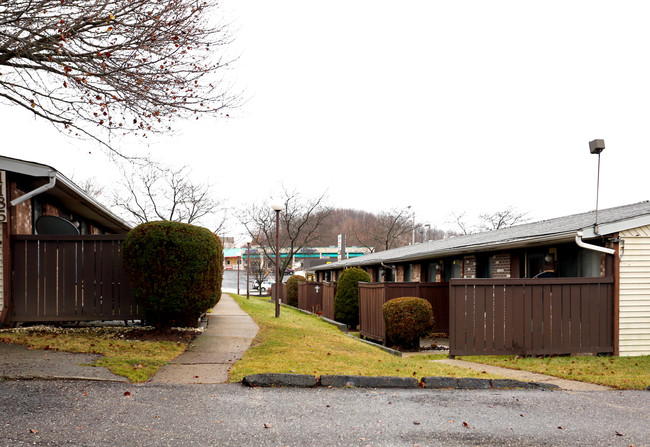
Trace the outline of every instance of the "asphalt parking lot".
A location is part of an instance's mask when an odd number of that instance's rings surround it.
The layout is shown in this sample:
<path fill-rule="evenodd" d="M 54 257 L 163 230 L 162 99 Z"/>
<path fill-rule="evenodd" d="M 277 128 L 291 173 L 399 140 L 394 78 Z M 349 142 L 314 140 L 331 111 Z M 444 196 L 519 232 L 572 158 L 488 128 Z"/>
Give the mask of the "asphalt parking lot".
<path fill-rule="evenodd" d="M 527 390 L 435 390 L 292 388 L 248 388 L 238 384 L 202 385 L 129 384 L 108 382 L 51 381 L 0 381 L 0 446 L 46 445 L 51 446 L 73 445 L 186 446 L 198 445 L 249 446 L 509 446 L 647 446 L 649 441 L 650 393 L 642 391 L 575 392 Z"/>

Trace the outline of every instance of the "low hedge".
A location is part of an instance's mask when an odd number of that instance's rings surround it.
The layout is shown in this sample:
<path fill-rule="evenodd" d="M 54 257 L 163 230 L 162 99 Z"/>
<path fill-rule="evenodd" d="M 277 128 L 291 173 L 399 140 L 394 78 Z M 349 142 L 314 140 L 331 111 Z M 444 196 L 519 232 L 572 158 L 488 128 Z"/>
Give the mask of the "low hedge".
<path fill-rule="evenodd" d="M 399 346 L 406 349 L 413 349 L 419 347 L 419 339 L 429 333 L 433 327 L 434 321 L 432 307 L 429 302 L 423 299 L 415 297 L 403 297 L 390 300 L 384 304 L 382 308 L 386 330 L 387 345 L 392 346 Z"/>
<path fill-rule="evenodd" d="M 208 229 L 178 222 L 161 221 L 144 223 L 138 226 L 128 234 L 122 249 L 123 263 L 129 278 L 131 289 L 135 299 L 142 307 L 145 321 L 161 329 L 165 329 L 174 326 L 196 326 L 201 314 L 217 304 L 221 295 L 221 285 L 223 273 L 221 240 Z"/>

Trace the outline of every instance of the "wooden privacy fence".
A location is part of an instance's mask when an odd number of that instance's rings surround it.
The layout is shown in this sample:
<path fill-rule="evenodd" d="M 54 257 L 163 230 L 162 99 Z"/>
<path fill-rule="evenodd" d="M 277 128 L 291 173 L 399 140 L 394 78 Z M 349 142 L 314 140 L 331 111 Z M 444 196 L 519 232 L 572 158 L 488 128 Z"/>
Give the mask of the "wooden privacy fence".
<path fill-rule="evenodd" d="M 580 353 L 613 353 L 613 278 L 554 278 L 550 279 L 467 280 L 455 279 L 450 282 L 450 356 L 465 355 L 541 355 Z"/>
<path fill-rule="evenodd" d="M 394 283 L 359 283 L 359 318 L 360 334 L 365 337 L 383 342 L 385 341 L 385 326 L 382 309 L 383 304 L 391 299 L 402 297 L 417 297 L 425 299 L 432 305 L 434 320 L 434 332 L 442 332 L 447 333 L 449 329 L 449 283 L 419 283 L 415 282 L 403 283 Z"/>
<path fill-rule="evenodd" d="M 298 285 L 298 308 L 315 313 L 322 313 L 322 308 L 323 286 L 321 282 L 300 282 Z"/>
<path fill-rule="evenodd" d="M 336 292 L 337 287 L 337 283 L 333 282 L 323 282 L 322 308 L 323 316 L 331 320 L 335 320 L 335 316 L 334 303 Z"/>
<path fill-rule="evenodd" d="M 11 236 L 13 259 L 12 297 L 12 311 L 8 319 L 13 322 L 116 320 L 141 319 L 141 313 L 131 294 L 126 274 L 122 266 L 121 251 L 125 235 L 61 236 Z"/>

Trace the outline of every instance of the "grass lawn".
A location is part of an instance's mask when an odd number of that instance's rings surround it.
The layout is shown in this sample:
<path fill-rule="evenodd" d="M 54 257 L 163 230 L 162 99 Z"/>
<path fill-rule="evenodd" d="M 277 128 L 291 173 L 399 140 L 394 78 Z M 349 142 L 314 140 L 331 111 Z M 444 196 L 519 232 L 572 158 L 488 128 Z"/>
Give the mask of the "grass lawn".
<path fill-rule="evenodd" d="M 61 328 L 37 326 L 14 329 L 0 329 L 0 342 L 23 344 L 32 349 L 39 349 L 80 353 L 100 354 L 104 356 L 94 362 L 91 366 L 104 366 L 109 368 L 113 373 L 127 378 L 134 383 L 146 381 L 164 365 L 185 351 L 190 341 L 196 336 L 192 331 L 175 331 L 168 334 L 161 334 L 149 329 L 116 327 L 82 328 Z"/>
<path fill-rule="evenodd" d="M 391 355 L 376 347 L 370 346 L 344 334 L 335 327 L 312 315 L 308 315 L 282 305 L 280 318 L 274 318 L 274 304 L 268 302 L 268 298 L 260 299 L 251 297 L 248 301 L 245 297 L 231 294 L 240 307 L 252 317 L 261 329 L 252 346 L 230 371 L 230 382 L 237 382 L 247 375 L 259 373 L 289 373 L 321 375 L 335 374 L 341 375 L 388 376 L 414 377 L 418 379 L 428 376 L 443 376 L 491 378 L 496 377 L 465 369 L 436 364 L 429 361 L 436 356 L 419 356 L 411 358 L 403 358 Z"/>
<path fill-rule="evenodd" d="M 626 357 L 591 357 L 587 356 L 573 357 L 523 358 L 512 356 L 462 356 L 463 360 L 521 370 L 540 373 L 562 378 L 598 384 L 620 389 L 644 389 L 650 385 L 650 356 Z"/>

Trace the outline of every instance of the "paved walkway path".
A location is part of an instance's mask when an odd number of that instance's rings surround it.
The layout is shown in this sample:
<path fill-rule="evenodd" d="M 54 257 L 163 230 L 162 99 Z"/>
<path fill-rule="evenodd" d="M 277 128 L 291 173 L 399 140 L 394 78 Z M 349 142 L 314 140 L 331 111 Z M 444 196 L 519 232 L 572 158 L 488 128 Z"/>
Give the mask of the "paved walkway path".
<path fill-rule="evenodd" d="M 597 391 L 610 390 L 611 388 L 605 386 L 554 377 L 542 374 L 488 365 L 481 364 L 455 359 L 443 359 L 441 360 L 434 360 L 434 362 L 471 369 L 477 371 L 485 371 L 488 373 L 518 380 L 551 384 L 558 385 L 562 390 L 579 391 Z"/>
<path fill-rule="evenodd" d="M 209 315 L 207 327 L 203 333 L 197 337 L 186 351 L 164 367 L 151 379 L 149 383 L 173 383 L 182 384 L 205 383 L 226 383 L 228 379 L 228 373 L 235 361 L 242 357 L 245 352 L 250 346 L 259 328 L 249 315 L 245 313 L 229 295 L 223 293 L 220 301 Z"/>

